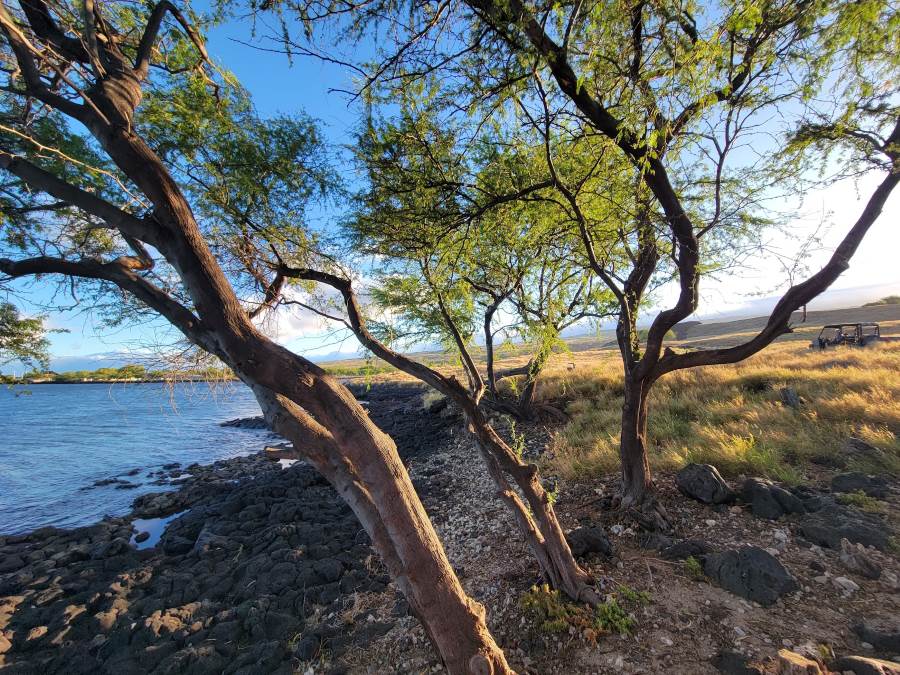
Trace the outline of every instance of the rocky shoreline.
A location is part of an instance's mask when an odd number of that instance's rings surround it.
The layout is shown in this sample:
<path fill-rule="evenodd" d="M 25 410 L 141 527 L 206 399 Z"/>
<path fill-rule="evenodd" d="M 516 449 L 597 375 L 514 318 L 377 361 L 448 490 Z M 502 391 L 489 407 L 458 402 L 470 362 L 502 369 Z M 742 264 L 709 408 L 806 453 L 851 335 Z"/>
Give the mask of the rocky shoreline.
<path fill-rule="evenodd" d="M 131 515 L 72 530 L 43 528 L 27 535 L 0 536 L 0 668 L 9 673 L 183 673 L 291 673 L 298 662 L 336 656 L 351 646 L 359 647 L 392 626 L 363 612 L 346 617 L 348 598 L 384 592 L 389 581 L 355 517 L 319 475 L 302 462 L 286 468 L 260 454 L 186 467 L 167 465 L 156 480 L 177 489 L 138 496 Z M 405 459 L 434 453 L 452 432 L 452 421 L 423 410 L 419 386 L 389 385 L 370 390 L 359 388 L 356 395 L 368 402 L 373 419 L 394 434 Z M 137 548 L 141 535 L 132 528 L 134 519 L 160 519 L 177 514 L 153 548 Z M 357 628 L 348 632 L 346 618 Z M 395 614 L 405 613 L 401 602 Z"/>
<path fill-rule="evenodd" d="M 750 477 L 734 489 L 711 467 L 692 465 L 677 476 L 660 476 L 660 498 L 673 519 L 674 532 L 667 536 L 642 534 L 625 513 L 609 508 L 617 478 L 610 476 L 564 486 L 557 507 L 575 552 L 609 598 L 626 589 L 649 599 L 631 610 L 635 630 L 588 639 L 579 633 L 547 634 L 523 608 L 522 598 L 538 580 L 532 562 L 457 416 L 439 402 L 426 411 L 418 385 L 383 384 L 354 390 L 375 422 L 393 436 L 467 592 L 487 606 L 489 626 L 519 673 L 763 673 L 820 671 L 787 669 L 782 660 L 823 658 L 825 648 L 840 658 L 843 670 L 862 673 L 873 664 L 845 661 L 852 656 L 895 658 L 900 652 L 898 565 L 893 530 L 900 502 L 895 478 L 840 474 L 825 485 L 788 488 Z M 173 490 L 138 496 L 131 515 L 72 530 L 43 529 L 24 536 L 0 536 L 0 669 L 10 673 L 383 673 L 438 672 L 442 669 L 418 622 L 408 612 L 351 512 L 316 473 L 301 462 L 274 461 L 263 452 L 203 466 L 165 466 L 156 479 Z M 527 429 L 529 455 L 539 454 L 552 431 L 536 425 Z M 878 498 L 878 514 L 846 504 L 842 495 L 861 494 Z M 146 529 L 156 524 L 162 536 L 136 532 L 135 521 Z"/>

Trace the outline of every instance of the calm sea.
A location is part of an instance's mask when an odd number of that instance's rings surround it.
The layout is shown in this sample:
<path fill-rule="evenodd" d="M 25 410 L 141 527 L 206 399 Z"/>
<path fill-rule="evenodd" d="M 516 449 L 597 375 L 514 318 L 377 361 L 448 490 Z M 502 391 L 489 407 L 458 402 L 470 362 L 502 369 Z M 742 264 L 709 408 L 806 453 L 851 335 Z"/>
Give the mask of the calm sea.
<path fill-rule="evenodd" d="M 166 489 L 152 484 L 148 472 L 175 461 L 185 466 L 255 452 L 263 448 L 268 432 L 219 427 L 220 421 L 260 414 L 260 410 L 249 389 L 240 384 L 212 385 L 201 383 L 175 385 L 122 383 L 116 384 L 30 385 L 26 394 L 21 389 L 0 387 L 0 533 L 21 533 L 46 525 L 70 527 L 94 523 L 105 515 L 124 515 L 137 494 Z M 108 485 L 84 490 L 98 480 L 116 476 L 141 484 L 139 488 L 123 490 Z M 142 469 L 137 476 L 122 475 L 134 469 Z"/>

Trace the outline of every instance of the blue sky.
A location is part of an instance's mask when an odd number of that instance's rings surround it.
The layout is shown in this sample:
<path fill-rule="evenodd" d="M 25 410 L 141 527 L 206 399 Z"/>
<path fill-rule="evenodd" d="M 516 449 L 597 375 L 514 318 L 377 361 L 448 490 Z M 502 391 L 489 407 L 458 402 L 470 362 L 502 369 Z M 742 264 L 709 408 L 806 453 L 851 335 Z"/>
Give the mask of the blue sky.
<path fill-rule="evenodd" d="M 302 110 L 319 120 L 325 138 L 333 145 L 349 144 L 359 111 L 346 94 L 329 90 L 352 88 L 350 75 L 343 67 L 303 56 L 291 62 L 283 55 L 257 49 L 244 43 L 253 43 L 262 48 L 275 46 L 263 37 L 273 32 L 269 26 L 257 25 L 255 36 L 250 20 L 233 19 L 211 31 L 207 45 L 212 57 L 234 73 L 251 92 L 258 110 L 265 116 Z M 841 292 L 829 294 L 810 306 L 854 305 L 891 292 L 900 293 L 900 195 L 895 193 L 881 218 L 862 245 L 850 268 L 833 287 Z M 50 325 L 69 331 L 51 336 L 52 352 L 58 364 L 75 364 L 66 367 L 81 368 L 86 356 L 145 349 L 148 344 L 171 342 L 173 333 L 163 321 L 117 330 L 99 328 L 91 315 L 73 312 L 56 312 L 50 315 Z M 783 288 L 784 274 L 774 257 L 763 261 L 757 268 L 737 271 L 720 280 L 707 280 L 702 287 L 701 317 L 708 318 L 764 313 L 773 303 L 772 296 Z M 834 244 L 857 216 L 874 183 L 864 178 L 858 185 L 844 183 L 810 195 L 803 206 L 803 217 L 795 223 L 797 231 L 814 228 L 823 218 L 830 218 L 834 223 L 820 251 L 811 253 L 809 263 L 814 271 L 826 258 L 829 244 Z M 358 347 L 353 340 L 322 336 L 319 322 L 308 318 L 280 317 L 278 331 L 281 340 L 302 353 L 355 352 Z M 790 252 L 790 242 L 773 241 L 773 245 Z M 666 302 L 675 291 L 664 290 L 659 300 Z"/>

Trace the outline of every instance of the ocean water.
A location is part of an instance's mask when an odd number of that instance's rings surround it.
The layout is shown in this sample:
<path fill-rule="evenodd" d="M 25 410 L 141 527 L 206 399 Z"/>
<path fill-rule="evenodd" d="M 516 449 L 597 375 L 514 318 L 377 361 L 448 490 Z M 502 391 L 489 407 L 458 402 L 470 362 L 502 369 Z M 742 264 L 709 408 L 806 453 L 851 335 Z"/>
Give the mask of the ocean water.
<path fill-rule="evenodd" d="M 260 409 L 248 388 L 240 384 L 184 383 L 172 387 L 158 383 L 120 383 L 116 384 L 53 384 L 31 385 L 26 389 L 0 387 L 0 534 L 22 533 L 47 525 L 65 528 L 95 523 L 105 515 L 124 515 L 137 495 L 167 489 L 154 484 L 148 474 L 171 462 L 203 464 L 261 450 L 268 437 L 268 432 L 219 427 L 221 421 L 260 414 Z M 116 476 L 141 485 L 133 489 L 116 489 L 115 485 L 90 487 L 95 481 Z M 134 469 L 142 470 L 136 476 L 123 475 Z"/>

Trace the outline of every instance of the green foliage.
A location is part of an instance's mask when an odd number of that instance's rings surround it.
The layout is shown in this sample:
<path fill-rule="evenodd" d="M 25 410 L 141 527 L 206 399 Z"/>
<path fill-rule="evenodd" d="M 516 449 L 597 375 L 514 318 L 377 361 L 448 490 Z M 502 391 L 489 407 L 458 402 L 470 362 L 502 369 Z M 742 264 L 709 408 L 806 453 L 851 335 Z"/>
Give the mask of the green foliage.
<path fill-rule="evenodd" d="M 647 591 L 639 591 L 624 585 L 619 585 L 616 590 L 626 602 L 636 605 L 644 605 L 649 604 L 651 597 L 650 593 Z"/>
<path fill-rule="evenodd" d="M 599 605 L 596 609 L 596 625 L 601 632 L 627 635 L 631 633 L 636 623 L 635 619 L 613 598 Z"/>
<path fill-rule="evenodd" d="M 694 556 L 689 556 L 686 560 L 685 558 L 683 565 L 684 571 L 689 578 L 699 581 L 705 580 L 706 578 L 701 562 Z"/>
<path fill-rule="evenodd" d="M 854 506 L 862 510 L 869 512 L 877 513 L 885 511 L 885 505 L 875 498 L 867 495 L 864 491 L 860 490 L 855 492 L 838 494 L 836 498 L 839 503 L 846 505 Z"/>
<path fill-rule="evenodd" d="M 627 635 L 633 631 L 637 621 L 630 610 L 649 603 L 650 599 L 649 593 L 632 589 L 626 586 L 621 586 L 602 603 L 594 607 L 570 602 L 563 597 L 560 592 L 545 585 L 534 586 L 522 596 L 521 605 L 541 632 L 552 634 L 568 633 L 573 630 L 589 641 L 595 641 L 599 635 L 610 633 Z"/>
<path fill-rule="evenodd" d="M 0 305 L 0 364 L 4 364 L 14 361 L 19 361 L 31 366 L 41 366 L 46 368 L 49 360 L 49 342 L 44 322 L 45 318 L 41 316 L 33 317 L 23 317 L 15 306 L 3 301 Z"/>

